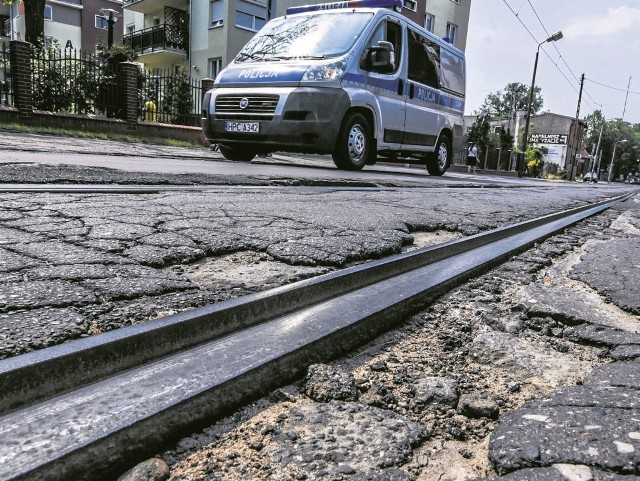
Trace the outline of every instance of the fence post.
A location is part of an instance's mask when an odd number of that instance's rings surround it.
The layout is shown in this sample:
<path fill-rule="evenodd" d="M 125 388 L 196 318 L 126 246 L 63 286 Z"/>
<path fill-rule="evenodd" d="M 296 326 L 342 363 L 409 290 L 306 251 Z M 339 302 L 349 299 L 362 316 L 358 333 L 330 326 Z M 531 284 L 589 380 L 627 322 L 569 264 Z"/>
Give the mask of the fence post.
<path fill-rule="evenodd" d="M 120 62 L 120 79 L 119 83 L 122 94 L 122 110 L 123 120 L 133 123 L 137 122 L 138 116 L 138 106 L 137 83 L 139 70 L 137 63 L 127 62 Z"/>
<path fill-rule="evenodd" d="M 31 44 L 27 42 L 14 40 L 10 42 L 10 57 L 12 84 L 14 97 L 14 102 L 16 107 L 22 116 L 30 117 L 33 112 L 33 100 L 32 95 L 33 91 L 32 82 L 31 53 Z"/>
<path fill-rule="evenodd" d="M 203 100 L 206 93 L 207 92 L 213 88 L 215 80 L 210 78 L 203 78 L 205 79 L 201 79 L 201 83 L 202 95 L 201 101 Z"/>

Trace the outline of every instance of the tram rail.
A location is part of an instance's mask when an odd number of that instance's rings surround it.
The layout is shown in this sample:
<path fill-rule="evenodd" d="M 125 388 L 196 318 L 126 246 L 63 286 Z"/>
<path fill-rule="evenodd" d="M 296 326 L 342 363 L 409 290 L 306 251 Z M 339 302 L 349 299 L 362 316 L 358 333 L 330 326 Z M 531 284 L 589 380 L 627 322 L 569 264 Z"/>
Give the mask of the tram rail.
<path fill-rule="evenodd" d="M 567 227 L 629 199 L 629 194 L 530 220 L 461 239 L 363 264 L 278 288 L 40 350 L 0 361 L 0 480 L 36 479 L 41 480 L 96 479 L 113 477 L 135 461 L 158 452 L 167 443 L 208 424 L 237 407 L 303 375 L 309 365 L 343 355 L 402 321 L 447 291 Z"/>

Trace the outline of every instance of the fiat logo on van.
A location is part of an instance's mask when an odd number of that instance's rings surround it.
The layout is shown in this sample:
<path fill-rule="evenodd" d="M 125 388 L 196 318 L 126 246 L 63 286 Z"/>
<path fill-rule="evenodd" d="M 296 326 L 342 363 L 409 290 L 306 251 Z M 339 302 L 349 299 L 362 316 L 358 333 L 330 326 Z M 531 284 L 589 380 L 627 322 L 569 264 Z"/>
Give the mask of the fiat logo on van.
<path fill-rule="evenodd" d="M 249 105 L 249 99 L 247 98 L 242 98 L 239 103 L 240 110 L 241 109 L 246 109 Z"/>

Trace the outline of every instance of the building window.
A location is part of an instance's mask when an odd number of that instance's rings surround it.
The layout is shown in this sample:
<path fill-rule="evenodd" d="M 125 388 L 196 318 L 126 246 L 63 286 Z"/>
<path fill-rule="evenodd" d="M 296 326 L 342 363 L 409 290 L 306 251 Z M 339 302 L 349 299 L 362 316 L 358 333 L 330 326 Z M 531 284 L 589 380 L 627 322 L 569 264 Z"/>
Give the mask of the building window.
<path fill-rule="evenodd" d="M 222 59 L 220 58 L 210 58 L 212 59 L 208 59 L 208 77 L 212 79 L 215 79 L 219 73 L 222 68 Z"/>
<path fill-rule="evenodd" d="M 45 5 L 44 10 L 44 19 L 50 21 L 52 21 L 53 20 L 52 15 L 52 7 L 48 5 Z"/>
<path fill-rule="evenodd" d="M 223 0 L 213 0 L 210 5 L 210 27 L 217 27 L 223 25 L 224 5 Z"/>
<path fill-rule="evenodd" d="M 45 36 L 44 41 L 44 47 L 48 49 L 53 48 L 54 46 L 54 38 L 51 36 Z"/>
<path fill-rule="evenodd" d="M 434 31 L 435 20 L 435 16 L 431 14 L 427 13 L 425 16 L 425 29 L 433 33 Z"/>
<path fill-rule="evenodd" d="M 135 24 L 131 23 L 133 24 L 130 24 L 126 25 L 126 33 L 129 34 L 133 34 L 135 30 Z"/>
<path fill-rule="evenodd" d="M 446 32 L 446 36 L 451 44 L 455 44 L 456 39 L 457 35 L 457 26 L 449 23 L 448 22 Z"/>
<path fill-rule="evenodd" d="M 97 28 L 104 29 L 108 29 L 108 19 L 105 17 L 97 15 L 95 15 L 95 27 Z"/>
<path fill-rule="evenodd" d="M 417 11 L 417 1 L 415 0 L 403 0 L 403 8 L 407 9 L 411 11 Z"/>
<path fill-rule="evenodd" d="M 155 27 L 160 26 L 160 21 L 162 20 L 158 17 L 153 17 L 153 26 Z"/>
<path fill-rule="evenodd" d="M 267 12 L 265 4 L 262 4 L 238 0 L 236 4 L 237 7 L 236 12 L 236 25 L 237 27 L 253 31 L 258 31 L 266 22 L 266 16 Z"/>

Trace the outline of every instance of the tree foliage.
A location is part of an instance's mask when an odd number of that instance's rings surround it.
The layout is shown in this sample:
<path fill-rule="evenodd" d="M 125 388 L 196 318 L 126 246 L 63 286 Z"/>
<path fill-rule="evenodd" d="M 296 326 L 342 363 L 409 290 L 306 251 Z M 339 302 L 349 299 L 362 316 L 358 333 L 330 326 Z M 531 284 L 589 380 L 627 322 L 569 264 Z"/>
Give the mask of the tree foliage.
<path fill-rule="evenodd" d="M 614 178 L 625 178 L 629 175 L 638 175 L 640 168 L 640 124 L 632 124 L 619 119 L 606 120 L 599 109 L 585 118 L 587 126 L 583 143 L 588 152 L 595 152 L 602 129 L 599 148 L 602 153 L 600 167 L 600 171 L 607 171 L 613 158 L 613 165 L 612 174 Z M 593 169 L 597 169 L 597 158 L 600 154 L 596 152 L 596 164 Z M 613 156 L 615 146 L 615 160 Z"/>
<path fill-rule="evenodd" d="M 479 112 L 486 115 L 495 120 L 508 118 L 512 110 L 512 105 L 514 110 L 518 111 L 527 110 L 531 88 L 521 83 L 515 82 L 507 84 L 502 90 L 489 93 L 479 109 Z M 534 94 L 531 111 L 534 114 L 540 111 L 543 105 L 543 100 L 540 87 L 535 86 L 534 89 Z"/>
<path fill-rule="evenodd" d="M 466 142 L 469 144 L 478 144 L 483 150 L 488 147 L 491 141 L 490 136 L 490 120 L 488 115 L 479 115 L 466 133 Z"/>

